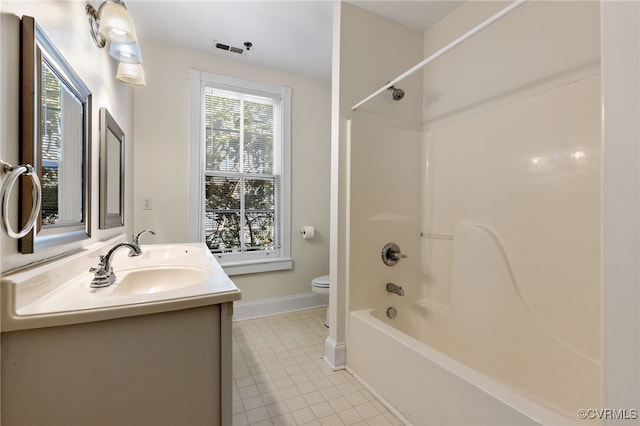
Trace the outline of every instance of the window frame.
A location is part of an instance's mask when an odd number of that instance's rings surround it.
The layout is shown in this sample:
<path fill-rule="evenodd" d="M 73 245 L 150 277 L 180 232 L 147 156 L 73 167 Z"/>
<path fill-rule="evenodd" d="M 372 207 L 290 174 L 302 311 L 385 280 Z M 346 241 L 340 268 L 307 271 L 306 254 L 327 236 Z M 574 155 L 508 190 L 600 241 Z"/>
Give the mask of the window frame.
<path fill-rule="evenodd" d="M 279 148 L 280 170 L 280 197 L 276 212 L 278 235 L 280 247 L 277 251 L 253 251 L 245 253 L 212 253 L 228 275 L 233 275 L 291 269 L 293 265 L 291 254 L 291 88 L 261 83 L 197 70 L 190 70 L 191 112 L 191 128 L 189 160 L 190 164 L 189 183 L 189 205 L 188 238 L 190 242 L 205 242 L 204 222 L 205 212 L 205 181 L 207 174 L 205 167 L 205 95 L 205 87 L 211 87 L 253 95 L 281 99 L 280 123 L 282 140 L 275 148 Z"/>

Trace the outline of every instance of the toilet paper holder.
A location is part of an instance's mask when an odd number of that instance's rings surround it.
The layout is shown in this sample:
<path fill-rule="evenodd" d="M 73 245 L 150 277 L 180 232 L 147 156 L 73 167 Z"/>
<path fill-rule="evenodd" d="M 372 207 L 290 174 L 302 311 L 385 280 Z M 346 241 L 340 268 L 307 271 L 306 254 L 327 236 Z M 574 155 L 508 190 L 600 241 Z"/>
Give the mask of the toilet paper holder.
<path fill-rule="evenodd" d="M 302 238 L 306 240 L 315 238 L 315 231 L 314 227 L 310 226 L 303 226 L 300 231 Z"/>

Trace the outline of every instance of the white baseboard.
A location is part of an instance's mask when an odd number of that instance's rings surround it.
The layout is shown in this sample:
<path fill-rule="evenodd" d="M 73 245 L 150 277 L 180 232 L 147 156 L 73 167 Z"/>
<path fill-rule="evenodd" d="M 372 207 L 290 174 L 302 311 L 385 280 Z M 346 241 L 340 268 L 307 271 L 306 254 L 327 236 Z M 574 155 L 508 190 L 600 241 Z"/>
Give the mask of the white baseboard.
<path fill-rule="evenodd" d="M 344 342 L 335 342 L 331 337 L 327 337 L 325 341 L 325 354 L 323 358 L 327 363 L 331 369 L 335 371 L 345 369 L 346 367 L 346 346 Z"/>
<path fill-rule="evenodd" d="M 310 292 L 302 294 L 273 298 L 249 301 L 242 301 L 234 302 L 234 308 L 233 321 L 252 319 L 284 313 L 313 308 L 327 306 L 327 302 L 325 297 Z"/>

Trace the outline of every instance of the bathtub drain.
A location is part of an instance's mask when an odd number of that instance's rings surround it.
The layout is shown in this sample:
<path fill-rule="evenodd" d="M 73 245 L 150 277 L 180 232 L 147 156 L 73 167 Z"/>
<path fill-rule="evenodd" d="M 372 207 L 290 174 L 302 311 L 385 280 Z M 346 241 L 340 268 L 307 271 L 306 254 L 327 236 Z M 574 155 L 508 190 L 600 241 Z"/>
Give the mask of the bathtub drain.
<path fill-rule="evenodd" d="M 397 310 L 393 307 L 389 307 L 386 312 L 388 317 L 391 319 L 395 318 L 397 315 Z"/>

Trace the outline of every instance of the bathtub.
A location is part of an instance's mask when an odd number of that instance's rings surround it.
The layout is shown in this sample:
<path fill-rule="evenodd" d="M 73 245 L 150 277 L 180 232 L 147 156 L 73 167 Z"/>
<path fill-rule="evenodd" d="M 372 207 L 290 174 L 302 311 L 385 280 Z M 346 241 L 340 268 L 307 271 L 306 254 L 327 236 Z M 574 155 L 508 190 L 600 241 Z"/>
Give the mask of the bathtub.
<path fill-rule="evenodd" d="M 386 269 L 380 279 L 372 274 L 366 282 L 372 296 L 367 300 L 372 304 L 350 310 L 347 339 L 347 367 L 362 381 L 412 423 L 418 425 L 472 424 L 509 425 L 543 424 L 558 425 L 580 423 L 579 410 L 601 409 L 601 367 L 597 352 L 585 346 L 553 326 L 539 308 L 528 301 L 500 239 L 493 230 L 481 224 L 463 223 L 456 225 L 452 241 L 437 242 L 452 245 L 447 303 L 436 303 L 421 293 L 419 277 L 411 280 L 409 263 L 403 269 Z M 386 279 L 404 287 L 404 297 L 385 292 Z M 389 319 L 386 309 L 392 305 L 398 314 Z M 567 307 L 566 314 L 570 318 L 573 312 Z M 358 282 L 350 282 L 349 286 L 357 287 Z M 439 246 L 433 250 L 444 250 Z"/>
<path fill-rule="evenodd" d="M 372 309 L 351 311 L 349 321 L 348 369 L 383 401 L 402 416 L 411 424 L 418 425 L 561 425 L 580 424 L 576 412 L 564 412 L 551 401 L 542 401 L 522 390 L 509 385 L 504 379 L 493 378 L 421 341 L 402 330 L 416 320 L 410 310 L 404 312 L 399 307 L 396 319 L 387 318 L 386 309 Z M 424 309 L 418 304 L 415 309 Z"/>

